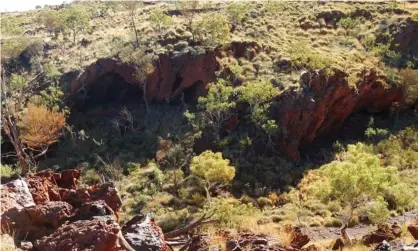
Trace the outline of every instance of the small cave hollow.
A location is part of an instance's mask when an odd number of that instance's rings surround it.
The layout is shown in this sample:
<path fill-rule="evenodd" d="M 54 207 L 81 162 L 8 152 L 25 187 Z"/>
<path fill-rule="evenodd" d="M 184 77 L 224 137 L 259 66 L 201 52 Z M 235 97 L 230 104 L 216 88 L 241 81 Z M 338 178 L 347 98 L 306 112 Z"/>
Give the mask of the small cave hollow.
<path fill-rule="evenodd" d="M 88 109 L 92 107 L 101 106 L 117 105 L 138 104 L 142 103 L 143 101 L 142 97 L 143 95 L 142 89 L 138 86 L 127 82 L 119 74 L 115 73 L 109 73 L 104 75 L 99 78 L 93 83 L 89 87 L 85 96 L 85 101 L 83 107 L 84 109 Z"/>
<path fill-rule="evenodd" d="M 200 80 L 196 82 L 191 86 L 187 88 L 183 91 L 184 95 L 184 102 L 191 105 L 197 105 L 199 96 L 199 90 L 204 87 L 202 86 L 204 85 L 202 81 L 200 81 Z"/>

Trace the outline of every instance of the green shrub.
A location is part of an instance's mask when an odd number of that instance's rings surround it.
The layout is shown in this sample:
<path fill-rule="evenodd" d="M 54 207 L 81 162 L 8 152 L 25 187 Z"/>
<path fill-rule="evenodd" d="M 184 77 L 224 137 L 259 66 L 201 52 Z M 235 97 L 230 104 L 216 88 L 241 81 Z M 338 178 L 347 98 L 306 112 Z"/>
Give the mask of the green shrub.
<path fill-rule="evenodd" d="M 227 14 L 231 21 L 236 24 L 241 22 L 242 20 L 248 12 L 249 8 L 248 9 L 248 4 L 235 2 L 236 3 L 231 3 L 226 7 Z"/>
<path fill-rule="evenodd" d="M 413 19 L 411 20 L 418 21 L 418 12 L 414 12 L 411 17 Z"/>
<path fill-rule="evenodd" d="M 324 226 L 327 227 L 341 227 L 343 224 L 341 220 L 331 217 L 329 217 L 325 219 L 325 221 Z"/>
<path fill-rule="evenodd" d="M 353 29 L 359 25 L 361 25 L 360 24 L 359 20 L 349 17 L 345 17 L 347 18 L 342 18 L 338 21 L 337 25 L 344 28 L 344 29 L 349 30 Z"/>
<path fill-rule="evenodd" d="M 81 184 L 92 185 L 98 184 L 102 182 L 102 178 L 98 172 L 94 169 L 89 169 L 84 172 L 83 172 L 80 180 Z"/>
<path fill-rule="evenodd" d="M 20 170 L 16 169 L 9 165 L 1 164 L 0 165 L 0 177 L 5 178 L 9 178 L 16 174 L 20 174 Z"/>
<path fill-rule="evenodd" d="M 180 41 L 174 45 L 174 49 L 177 51 L 182 51 L 184 49 L 188 46 L 188 42 L 186 41 Z"/>
<path fill-rule="evenodd" d="M 203 212 L 213 212 L 215 213 L 213 217 L 219 220 L 219 225 L 223 227 L 234 228 L 238 228 L 242 223 L 242 217 L 253 217 L 261 214 L 260 210 L 255 207 L 251 204 L 246 204 L 242 203 L 238 200 L 233 198 L 213 198 L 212 202 L 204 207 Z"/>

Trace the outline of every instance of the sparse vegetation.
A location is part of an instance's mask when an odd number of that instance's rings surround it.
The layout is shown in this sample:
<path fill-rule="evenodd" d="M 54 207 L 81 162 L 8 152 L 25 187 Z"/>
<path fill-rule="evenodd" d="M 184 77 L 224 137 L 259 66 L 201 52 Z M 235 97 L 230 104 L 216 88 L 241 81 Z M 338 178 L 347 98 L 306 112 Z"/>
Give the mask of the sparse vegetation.
<path fill-rule="evenodd" d="M 370 4 L 269 1 L 205 3 L 179 0 L 151 4 L 131 1 L 115 2 L 76 2 L 24 12 L 2 13 L 2 110 L 2 178 L 28 174 L 32 170 L 63 170 L 76 167 L 82 170 L 81 188 L 110 181 L 114 182 L 123 201 L 119 219 L 123 224 L 134 215 L 151 213 L 165 233 L 207 214 L 218 220 L 194 230 L 193 234 L 206 233 L 211 246 L 225 247 L 227 238 L 232 238 L 244 231 L 267 235 L 267 239 L 288 247 L 295 233 L 292 225 L 303 228 L 363 228 L 365 224 L 377 224 L 418 207 L 418 135 L 416 110 L 418 106 L 418 80 L 416 46 L 408 37 L 409 26 L 417 23 L 416 3 L 407 3 L 402 7 L 392 3 Z M 366 248 L 354 243 L 342 250 L 361 250 Z"/>

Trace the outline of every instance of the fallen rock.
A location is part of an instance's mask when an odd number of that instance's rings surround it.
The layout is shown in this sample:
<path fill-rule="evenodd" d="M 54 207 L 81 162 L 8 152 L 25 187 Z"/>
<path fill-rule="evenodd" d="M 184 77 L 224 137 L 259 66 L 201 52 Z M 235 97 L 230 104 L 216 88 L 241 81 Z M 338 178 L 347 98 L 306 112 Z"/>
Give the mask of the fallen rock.
<path fill-rule="evenodd" d="M 302 233 L 300 228 L 296 227 L 293 227 L 293 232 L 292 236 L 293 236 L 290 246 L 293 248 L 298 249 L 300 249 L 310 241 L 310 239 L 308 236 L 308 235 Z"/>
<path fill-rule="evenodd" d="M 341 237 L 337 239 L 336 239 L 331 248 L 333 250 L 341 250 L 344 246 L 344 241 Z"/>
<path fill-rule="evenodd" d="M 370 233 L 364 236 L 362 240 L 365 245 L 370 245 L 383 242 L 384 241 L 391 241 L 401 236 L 402 230 L 399 224 L 395 223 L 391 225 L 389 224 L 381 224 L 379 225 L 377 230 Z"/>
<path fill-rule="evenodd" d="M 63 225 L 55 231 L 55 232 L 36 241 L 35 246 L 37 250 L 48 251 L 77 251 L 81 250 L 86 251 L 119 251 L 118 242 L 119 225 L 117 223 L 112 217 L 105 217 L 101 216 L 99 217 L 95 217 L 90 220 L 81 220 L 68 224 Z"/>
<path fill-rule="evenodd" d="M 65 202 L 59 201 L 51 201 L 24 208 L 12 208 L 2 214 L 2 220 L 1 225 L 2 231 L 10 231 L 15 232 L 18 239 L 23 238 L 29 240 L 33 240 L 39 238 L 52 232 L 62 224 L 73 216 L 72 206 Z"/>
<path fill-rule="evenodd" d="M 418 240 L 418 218 L 414 223 L 410 224 L 407 228 L 410 233 L 414 238 L 416 240 Z"/>
<path fill-rule="evenodd" d="M 35 203 L 29 189 L 28 185 L 25 180 L 21 179 L 17 179 L 4 184 L 0 184 L 0 213 L 3 213 L 11 208 L 15 208 L 20 209 L 26 207 L 34 206 Z"/>
<path fill-rule="evenodd" d="M 245 233 L 240 233 L 237 237 L 228 240 L 226 244 L 226 250 L 231 251 L 256 250 L 265 251 L 269 250 L 274 251 L 286 251 L 287 249 L 280 246 L 276 244 L 269 244 L 269 242 L 266 236 L 258 234 L 258 235 L 254 234 L 250 232 L 243 232 Z"/>
<path fill-rule="evenodd" d="M 164 239 L 164 235 L 160 227 L 158 227 L 151 215 L 144 216 L 142 215 L 137 215 L 127 222 L 122 228 L 122 233 L 127 242 L 131 245 L 131 247 L 137 251 L 162 251 L 169 250 L 167 246 Z"/>

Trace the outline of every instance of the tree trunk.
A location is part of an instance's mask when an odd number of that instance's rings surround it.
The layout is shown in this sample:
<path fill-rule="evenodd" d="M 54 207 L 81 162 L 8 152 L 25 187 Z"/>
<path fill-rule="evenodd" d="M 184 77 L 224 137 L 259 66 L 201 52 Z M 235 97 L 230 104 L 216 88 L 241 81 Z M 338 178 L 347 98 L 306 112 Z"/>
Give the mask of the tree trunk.
<path fill-rule="evenodd" d="M 206 197 L 209 204 L 210 206 L 211 202 L 210 190 L 210 186 L 207 184 L 205 184 L 204 189 L 205 187 Z"/>
<path fill-rule="evenodd" d="M 135 23 L 135 14 L 133 10 L 131 13 L 132 25 L 135 33 L 136 39 L 136 48 L 139 48 L 139 38 Z"/>

